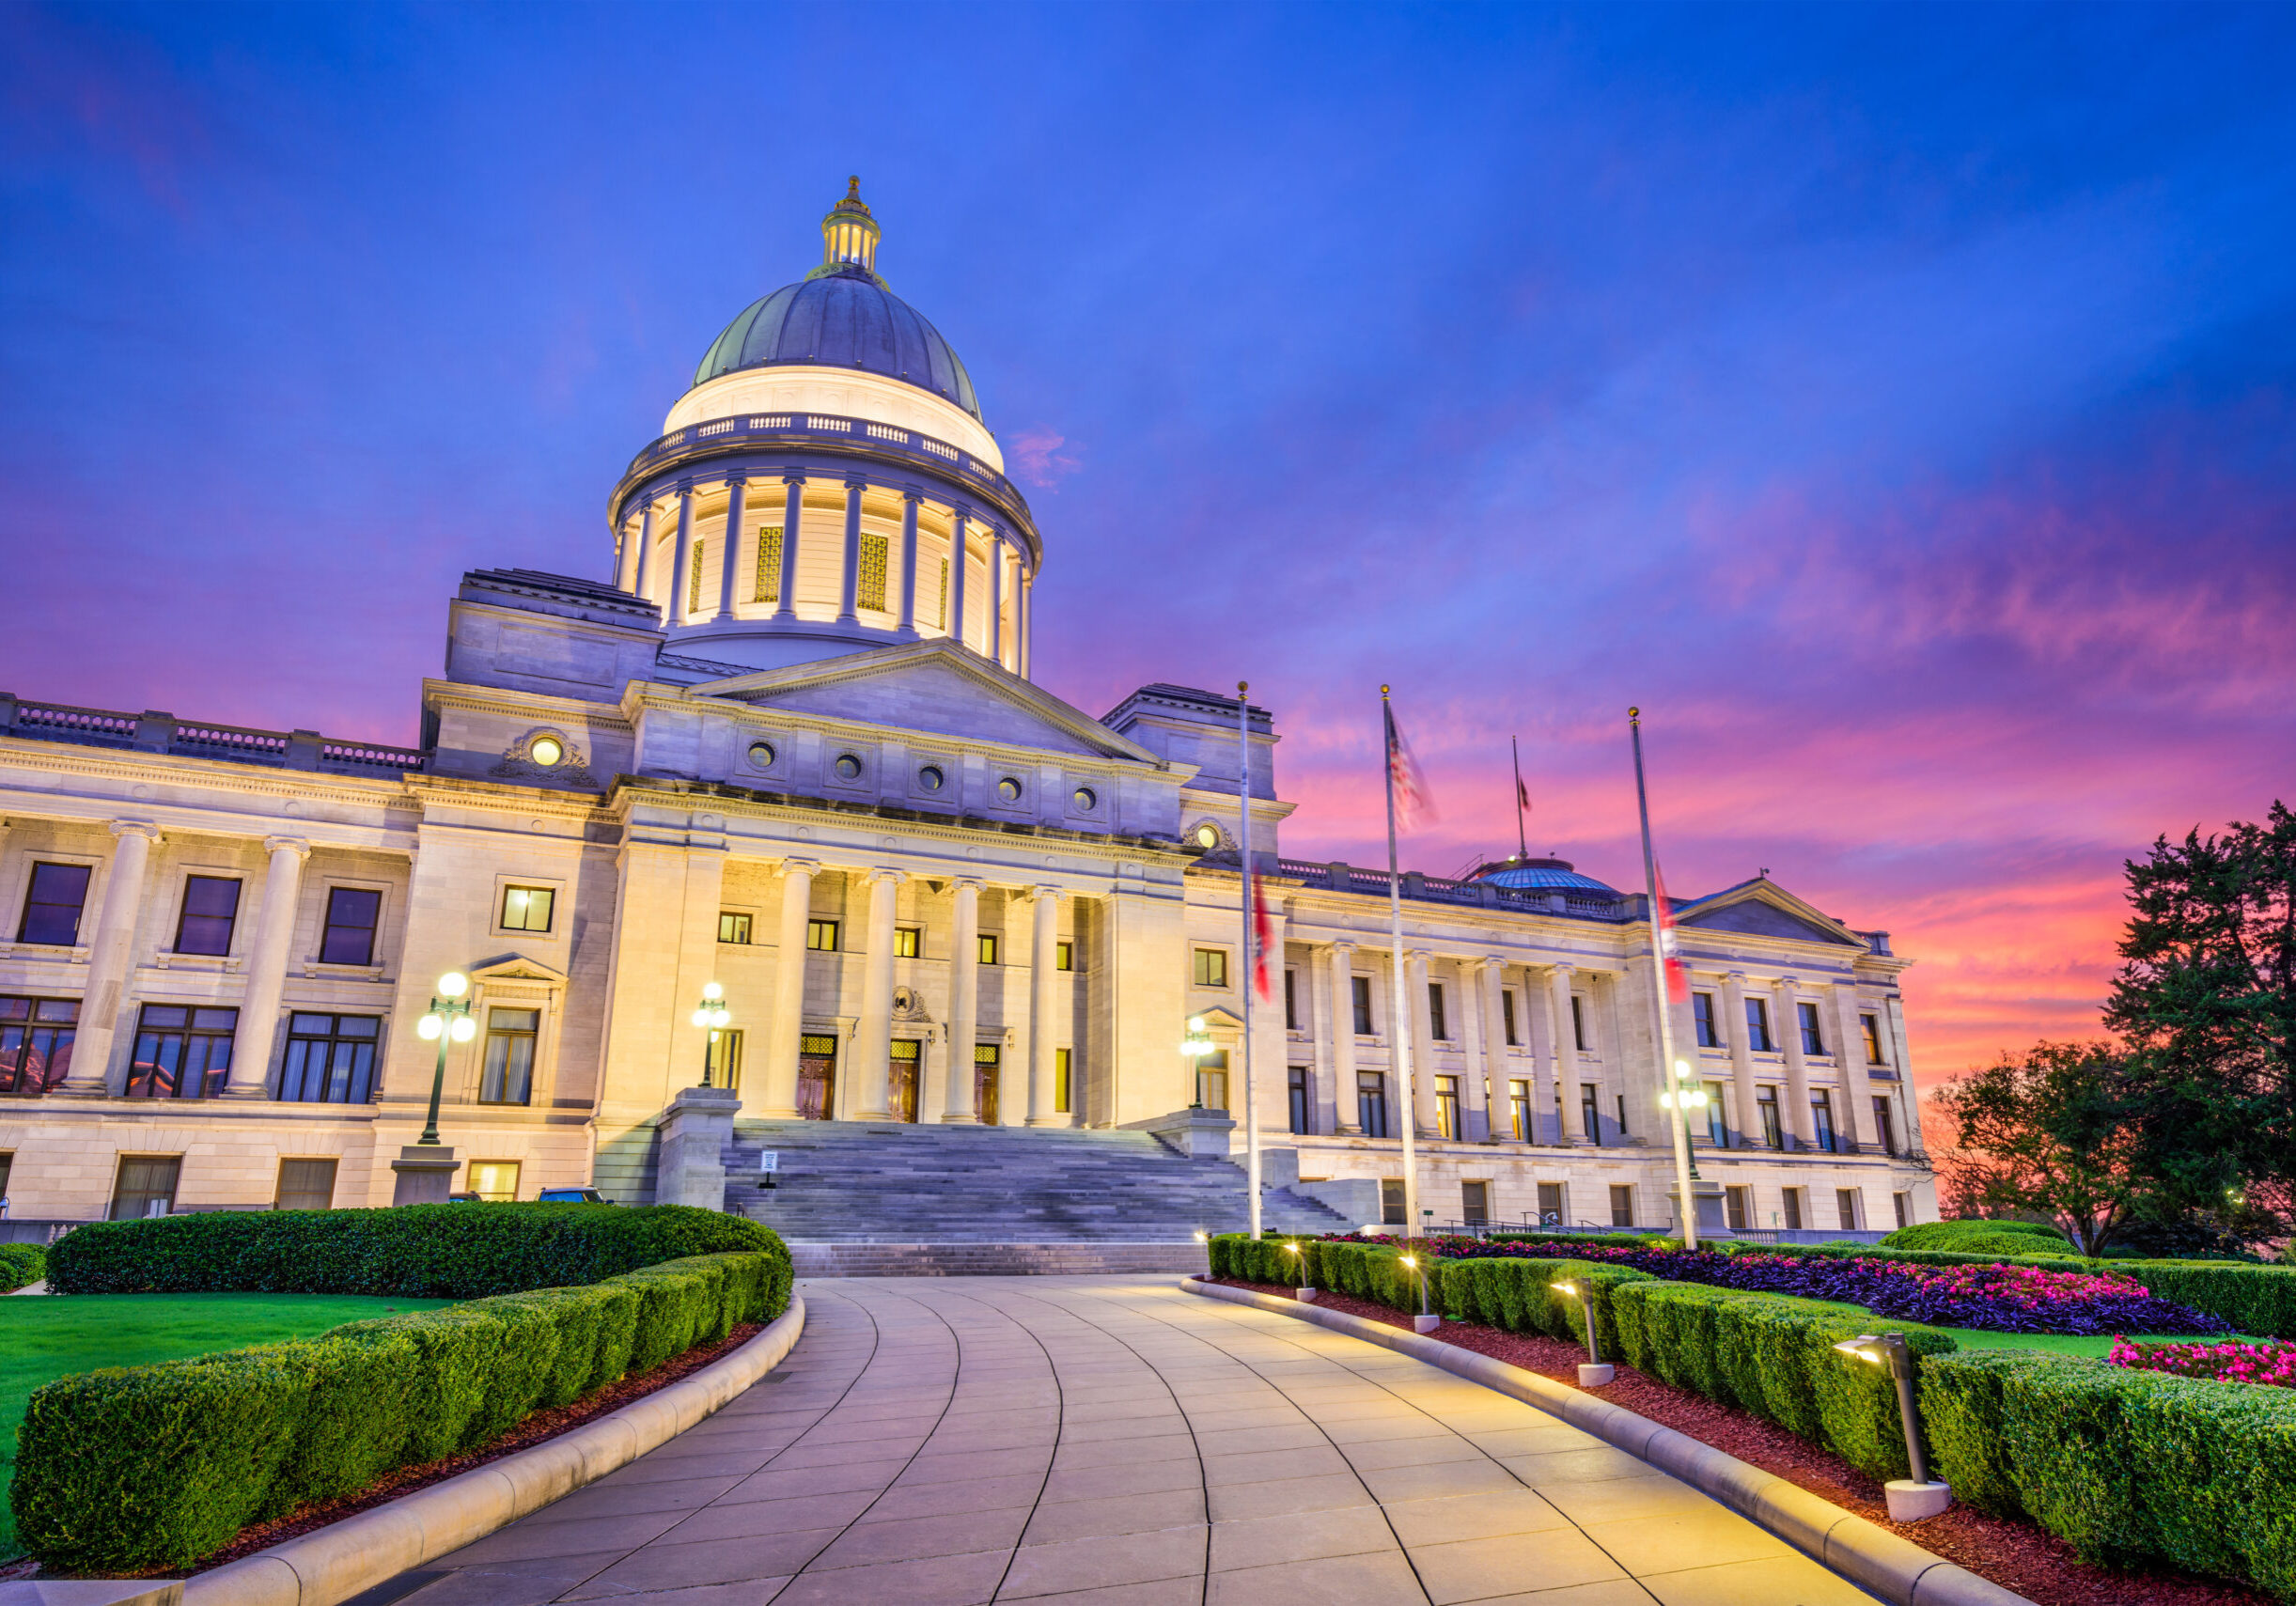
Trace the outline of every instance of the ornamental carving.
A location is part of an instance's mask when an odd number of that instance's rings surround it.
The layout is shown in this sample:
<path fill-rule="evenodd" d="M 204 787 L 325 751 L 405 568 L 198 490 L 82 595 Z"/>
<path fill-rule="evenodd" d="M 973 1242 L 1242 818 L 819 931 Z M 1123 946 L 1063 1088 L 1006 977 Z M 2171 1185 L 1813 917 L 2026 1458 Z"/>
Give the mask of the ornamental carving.
<path fill-rule="evenodd" d="M 506 748 L 500 761 L 487 772 L 491 775 L 507 779 L 539 781 L 564 787 L 594 788 L 601 785 L 586 768 L 587 756 L 565 732 L 552 727 L 526 732 Z"/>

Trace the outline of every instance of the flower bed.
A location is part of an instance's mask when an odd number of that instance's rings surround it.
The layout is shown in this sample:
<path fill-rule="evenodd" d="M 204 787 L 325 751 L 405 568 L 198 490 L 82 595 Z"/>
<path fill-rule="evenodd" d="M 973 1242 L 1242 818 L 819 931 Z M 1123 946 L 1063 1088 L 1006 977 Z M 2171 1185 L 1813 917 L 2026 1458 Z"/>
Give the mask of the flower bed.
<path fill-rule="evenodd" d="M 2296 1389 L 2296 1344 L 2259 1344 L 2242 1340 L 2190 1345 L 2144 1345 L 2119 1337 L 2108 1358 L 2116 1365 L 2135 1370 L 2158 1371 L 2184 1377 Z"/>

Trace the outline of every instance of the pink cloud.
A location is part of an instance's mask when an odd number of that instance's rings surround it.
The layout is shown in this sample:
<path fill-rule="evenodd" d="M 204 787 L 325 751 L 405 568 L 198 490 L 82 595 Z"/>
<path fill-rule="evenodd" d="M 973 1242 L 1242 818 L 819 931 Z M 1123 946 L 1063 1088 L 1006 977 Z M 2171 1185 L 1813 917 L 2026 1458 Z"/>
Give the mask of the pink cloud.
<path fill-rule="evenodd" d="M 1076 448 L 1064 453 L 1061 448 L 1069 444 L 1064 437 L 1039 426 L 1031 426 L 1018 432 L 1007 444 L 1018 476 L 1029 485 L 1043 490 L 1055 490 L 1060 481 L 1082 467 Z"/>

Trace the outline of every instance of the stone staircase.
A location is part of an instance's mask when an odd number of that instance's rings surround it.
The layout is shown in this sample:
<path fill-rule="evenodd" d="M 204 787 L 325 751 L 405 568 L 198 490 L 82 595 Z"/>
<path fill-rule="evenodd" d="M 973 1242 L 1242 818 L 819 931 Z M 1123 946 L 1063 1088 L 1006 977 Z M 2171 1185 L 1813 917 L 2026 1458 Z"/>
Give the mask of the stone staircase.
<path fill-rule="evenodd" d="M 1243 1172 L 1227 1161 L 1185 1159 L 1143 1132 L 1050 1129 L 793 1121 L 737 1123 L 726 1154 L 726 1208 L 773 1227 L 789 1243 L 800 1276 L 937 1275 L 1201 1271 L 1204 1259 L 1195 1233 L 1241 1230 L 1246 1223 Z M 1318 1234 L 1349 1230 L 1350 1221 L 1313 1200 L 1280 1188 L 1262 1190 L 1263 1225 L 1275 1230 Z M 778 1154 L 775 1187 L 759 1189 L 760 1153 Z"/>

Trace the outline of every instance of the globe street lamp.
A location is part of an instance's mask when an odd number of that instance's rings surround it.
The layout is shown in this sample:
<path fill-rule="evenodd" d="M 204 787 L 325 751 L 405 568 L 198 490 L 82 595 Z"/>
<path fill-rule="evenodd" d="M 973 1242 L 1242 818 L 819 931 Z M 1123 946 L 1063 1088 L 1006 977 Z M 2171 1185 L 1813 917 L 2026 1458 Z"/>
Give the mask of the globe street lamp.
<path fill-rule="evenodd" d="M 1695 1079 L 1696 1074 L 1687 1061 L 1677 1059 L 1674 1065 L 1676 1087 L 1659 1094 L 1659 1100 L 1663 1107 L 1679 1111 L 1686 1138 L 1695 1140 L 1695 1130 L 1692 1125 L 1692 1111 L 1704 1109 L 1710 1104 L 1710 1097 Z M 1689 1177 L 1695 1180 L 1699 1177 L 1693 1158 L 1689 1164 Z"/>
<path fill-rule="evenodd" d="M 459 972 L 449 972 L 440 977 L 429 1011 L 416 1022 L 417 1037 L 439 1043 L 425 1130 L 417 1142 L 421 1146 L 440 1146 L 438 1124 L 447 1043 L 470 1041 L 477 1032 L 468 998 L 469 981 Z"/>
<path fill-rule="evenodd" d="M 724 1001 L 724 990 L 721 984 L 711 980 L 704 986 L 701 1002 L 689 1017 L 693 1025 L 708 1030 L 709 1036 L 705 1051 L 704 1072 L 700 1086 L 712 1086 L 712 1069 L 723 1030 L 730 1022 L 731 1013 Z"/>
<path fill-rule="evenodd" d="M 1214 1052 L 1214 1044 L 1207 1034 L 1207 1022 L 1202 1016 L 1189 1019 L 1187 1036 L 1179 1050 L 1191 1065 L 1195 1088 L 1194 1105 L 1202 1105 L 1201 1060 Z"/>

